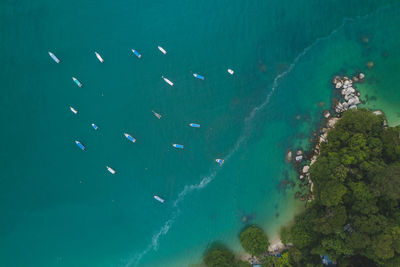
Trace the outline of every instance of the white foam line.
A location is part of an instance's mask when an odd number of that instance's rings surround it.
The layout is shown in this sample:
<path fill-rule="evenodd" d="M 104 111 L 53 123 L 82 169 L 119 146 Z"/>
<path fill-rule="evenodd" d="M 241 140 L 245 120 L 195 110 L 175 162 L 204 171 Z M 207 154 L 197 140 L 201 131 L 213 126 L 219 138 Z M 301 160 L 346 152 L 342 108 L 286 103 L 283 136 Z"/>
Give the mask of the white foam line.
<path fill-rule="evenodd" d="M 247 138 L 251 129 L 250 125 L 258 111 L 262 110 L 269 103 L 270 99 L 278 86 L 279 86 L 279 81 L 291 72 L 301 58 L 312 48 L 321 41 L 328 39 L 343 27 L 344 27 L 347 21 L 354 21 L 355 19 L 344 18 L 341 25 L 330 33 L 330 34 L 324 37 L 317 38 L 311 45 L 307 47 L 299 54 L 296 57 L 290 65 L 288 69 L 275 77 L 271 90 L 264 101 L 260 105 L 255 107 L 245 119 L 245 126 L 243 134 L 241 135 L 228 155 L 224 159 L 226 163 L 235 153 L 239 149 L 241 145 Z M 196 190 L 199 190 L 207 186 L 216 176 L 220 168 L 214 168 L 208 176 L 202 177 L 199 183 L 185 186 L 184 188 L 179 194 L 173 205 L 176 209 L 170 219 L 166 221 L 159 231 L 152 236 L 152 241 L 145 250 L 131 259 L 125 266 L 128 267 L 132 265 L 137 266 L 142 257 L 152 250 L 158 250 L 159 237 L 166 235 L 180 212 L 178 205 L 181 202 L 185 199 L 186 195 Z M 362 17 L 356 17 L 356 19 L 365 18 L 372 14 L 369 14 Z"/>

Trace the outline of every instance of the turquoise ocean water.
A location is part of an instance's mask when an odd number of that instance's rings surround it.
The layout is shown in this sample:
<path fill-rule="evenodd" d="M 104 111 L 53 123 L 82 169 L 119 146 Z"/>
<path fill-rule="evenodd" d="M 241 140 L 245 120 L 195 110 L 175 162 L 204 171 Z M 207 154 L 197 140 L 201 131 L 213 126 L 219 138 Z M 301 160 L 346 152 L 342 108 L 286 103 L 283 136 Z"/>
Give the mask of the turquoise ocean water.
<path fill-rule="evenodd" d="M 199 263 L 203 250 L 217 240 L 240 252 L 238 233 L 245 225 L 241 219 L 262 225 L 272 238 L 281 225 L 289 221 L 301 205 L 293 200 L 295 190 L 282 186 L 282 179 L 297 180 L 291 166 L 284 163 L 287 149 L 308 147 L 312 129 L 319 125 L 323 109 L 329 108 L 332 94 L 330 80 L 333 75 L 364 71 L 368 77 L 359 89 L 369 97 L 364 105 L 385 110 L 392 125 L 400 121 L 399 76 L 395 73 L 399 70 L 400 8 L 398 1 L 341 0 L 333 1 L 308 0 L 228 1 L 60 1 L 38 0 L 15 1 L 0 1 L 0 80 L 1 84 L 0 209 L 0 266 L 186 266 Z M 138 139 L 135 144 L 128 142 L 123 135 L 126 131 Z M 47 51 L 54 52 L 61 61 L 58 65 L 49 58 Z M 79 140 L 87 147 L 85 152 L 77 148 L 73 140 Z M 156 193 L 167 200 L 163 205 L 152 198 Z M 162 74 L 176 84 L 171 88 L 161 79 Z M 118 172 L 115 176 L 107 172 L 105 165 L 110 165 Z M 214 162 L 215 158 L 225 158 L 225 163 L 221 168 Z M 172 148 L 171 143 L 185 144 L 183 151 Z M 193 72 L 205 75 L 205 81 L 194 79 Z M 84 84 L 80 89 L 72 81 L 73 75 Z M 102 64 L 94 56 L 97 50 L 106 61 Z M 190 122 L 201 123 L 201 129 L 189 128 Z M 165 56 L 157 50 L 157 44 L 169 51 Z M 131 51 L 136 48 L 143 56 L 139 60 Z M 375 65 L 370 71 L 364 63 L 373 60 Z M 154 117 L 151 109 L 163 115 L 160 120 Z M 68 109 L 74 106 L 79 112 L 76 116 Z M 225 71 L 229 68 L 236 70 L 232 77 Z M 90 123 L 97 123 L 99 130 L 92 130 Z M 367 35 L 369 42 L 361 41 Z"/>

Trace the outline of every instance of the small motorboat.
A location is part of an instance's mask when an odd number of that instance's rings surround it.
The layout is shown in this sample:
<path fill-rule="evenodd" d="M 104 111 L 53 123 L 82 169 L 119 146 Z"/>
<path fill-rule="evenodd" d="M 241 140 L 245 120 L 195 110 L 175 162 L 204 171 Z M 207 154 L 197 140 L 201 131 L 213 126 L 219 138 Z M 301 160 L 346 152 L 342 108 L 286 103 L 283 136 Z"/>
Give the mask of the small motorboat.
<path fill-rule="evenodd" d="M 172 146 L 179 149 L 183 149 L 185 147 L 183 145 L 179 144 L 172 144 Z"/>
<path fill-rule="evenodd" d="M 228 69 L 227 72 L 232 75 L 234 74 L 234 71 L 232 69 Z"/>
<path fill-rule="evenodd" d="M 192 75 L 196 78 L 203 80 L 205 79 L 204 76 L 203 76 L 199 74 L 195 73 Z"/>
<path fill-rule="evenodd" d="M 134 143 L 136 142 L 136 139 L 134 138 L 130 135 L 126 133 L 124 133 L 125 137 L 129 140 Z"/>
<path fill-rule="evenodd" d="M 108 166 L 106 166 L 107 170 L 112 174 L 115 174 L 116 172 L 114 169 Z"/>
<path fill-rule="evenodd" d="M 196 128 L 200 128 L 200 124 L 192 123 L 188 124 L 192 127 Z"/>
<path fill-rule="evenodd" d="M 75 83 L 77 86 L 82 87 L 82 85 L 79 80 L 78 80 L 74 77 L 72 77 L 72 79 Z"/>
<path fill-rule="evenodd" d="M 50 56 L 56 63 L 60 63 L 60 61 L 53 53 L 49 51 L 50 52 L 48 52 Z"/>
<path fill-rule="evenodd" d="M 100 55 L 100 54 L 95 51 L 95 54 L 98 60 L 102 63 L 105 61 L 103 59 Z"/>
<path fill-rule="evenodd" d="M 223 159 L 216 159 L 215 161 L 221 165 L 225 162 L 224 161 Z"/>
<path fill-rule="evenodd" d="M 166 201 L 160 197 L 156 195 L 154 195 L 154 198 L 158 201 L 162 203 L 163 203 Z"/>
<path fill-rule="evenodd" d="M 85 150 L 85 146 L 79 141 L 76 140 L 75 142 L 78 147 L 82 150 Z"/>
<path fill-rule="evenodd" d="M 70 110 L 75 114 L 79 113 L 78 112 L 77 110 L 70 106 Z"/>
<path fill-rule="evenodd" d="M 167 52 L 165 49 L 160 46 L 158 46 L 158 49 L 164 54 L 168 53 Z"/>
<path fill-rule="evenodd" d="M 168 79 L 163 76 L 162 75 L 162 79 L 171 86 L 172 86 L 175 84 L 172 82 Z"/>
<path fill-rule="evenodd" d="M 139 58 L 141 58 L 141 54 L 139 54 L 137 50 L 131 49 L 134 54 Z"/>
<path fill-rule="evenodd" d="M 160 115 L 160 114 L 155 112 L 155 111 L 152 110 L 152 112 L 154 115 L 155 116 L 159 119 L 161 119 L 162 115 Z"/>
<path fill-rule="evenodd" d="M 92 123 L 91 126 L 92 126 L 94 130 L 98 130 L 98 126 L 96 124 Z"/>

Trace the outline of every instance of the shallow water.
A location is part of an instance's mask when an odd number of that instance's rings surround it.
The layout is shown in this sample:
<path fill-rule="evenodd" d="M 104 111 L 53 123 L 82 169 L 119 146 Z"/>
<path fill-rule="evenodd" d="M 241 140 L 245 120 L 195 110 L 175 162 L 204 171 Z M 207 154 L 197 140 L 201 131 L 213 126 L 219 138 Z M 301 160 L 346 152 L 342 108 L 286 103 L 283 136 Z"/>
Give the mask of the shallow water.
<path fill-rule="evenodd" d="M 2 168 L 0 192 L 0 209 L 4 219 L 0 223 L 0 257 L 4 266 L 184 266 L 199 262 L 203 250 L 217 239 L 240 251 L 237 234 L 245 225 L 242 220 L 263 225 L 270 236 L 274 235 L 281 225 L 289 220 L 302 204 L 293 200 L 294 190 L 282 186 L 283 179 L 296 179 L 291 167 L 284 162 L 287 149 L 308 147 L 312 129 L 318 126 L 323 109 L 329 108 L 332 94 L 330 79 L 334 74 L 350 74 L 362 69 L 368 77 L 360 89 L 379 88 L 375 94 L 380 108 L 390 107 L 389 122 L 394 122 L 400 101 L 397 96 L 386 99 L 397 88 L 384 85 L 399 83 L 395 74 L 399 56 L 396 45 L 399 36 L 393 32 L 400 24 L 398 17 L 399 3 L 389 1 L 336 1 L 328 3 L 317 1 L 225 1 L 211 2 L 117 1 L 53 1 L 40 0 L 21 3 L 5 1 L 0 2 L 0 51 L 2 95 L 0 119 L 2 123 L 0 157 Z M 60 64 L 53 63 L 46 51 L 53 51 L 61 60 Z M 128 132 L 138 140 L 134 145 L 125 139 L 123 132 Z M 163 74 L 176 84 L 171 88 L 160 78 Z M 81 140 L 87 151 L 79 151 L 73 140 Z M 153 199 L 153 193 L 166 199 L 164 206 Z M 367 71 L 364 63 L 374 59 L 375 68 Z M 113 176 L 107 172 L 105 165 L 111 165 L 118 173 Z M 221 168 L 214 162 L 214 158 L 225 158 L 225 163 Z M 173 149 L 172 143 L 185 144 L 184 151 Z M 98 51 L 106 61 L 101 65 L 93 52 Z M 359 40 L 364 34 L 372 37 L 367 45 Z M 205 81 L 194 79 L 193 72 L 205 75 Z M 84 84 L 80 89 L 72 81 L 73 75 Z M 137 49 L 143 56 L 139 60 L 129 49 Z M 189 128 L 190 122 L 201 123 L 201 129 Z M 169 51 L 165 56 L 157 50 L 157 44 Z M 151 109 L 163 115 L 160 120 L 154 117 Z M 77 115 L 70 113 L 69 105 L 79 110 Z M 93 122 L 100 126 L 97 132 L 90 127 Z M 226 72 L 227 67 L 235 70 L 233 77 Z"/>

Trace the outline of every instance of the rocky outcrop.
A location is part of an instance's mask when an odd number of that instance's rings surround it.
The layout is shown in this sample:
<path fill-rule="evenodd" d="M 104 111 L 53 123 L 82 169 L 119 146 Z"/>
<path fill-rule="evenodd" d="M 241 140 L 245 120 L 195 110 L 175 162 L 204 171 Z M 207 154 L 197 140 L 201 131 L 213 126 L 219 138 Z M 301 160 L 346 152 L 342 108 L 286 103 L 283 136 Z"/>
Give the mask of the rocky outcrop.
<path fill-rule="evenodd" d="M 333 80 L 331 81 L 335 84 L 335 88 L 341 90 L 342 101 L 338 101 L 338 102 L 335 107 L 335 111 L 338 115 L 349 109 L 357 109 L 357 104 L 358 106 L 361 102 L 361 101 L 359 97 L 360 95 L 358 91 L 354 88 L 354 83 L 360 81 L 360 80 L 364 80 L 365 76 L 362 72 L 358 76 L 354 76 L 353 79 L 349 79 L 346 75 L 345 77 L 335 76 Z"/>

